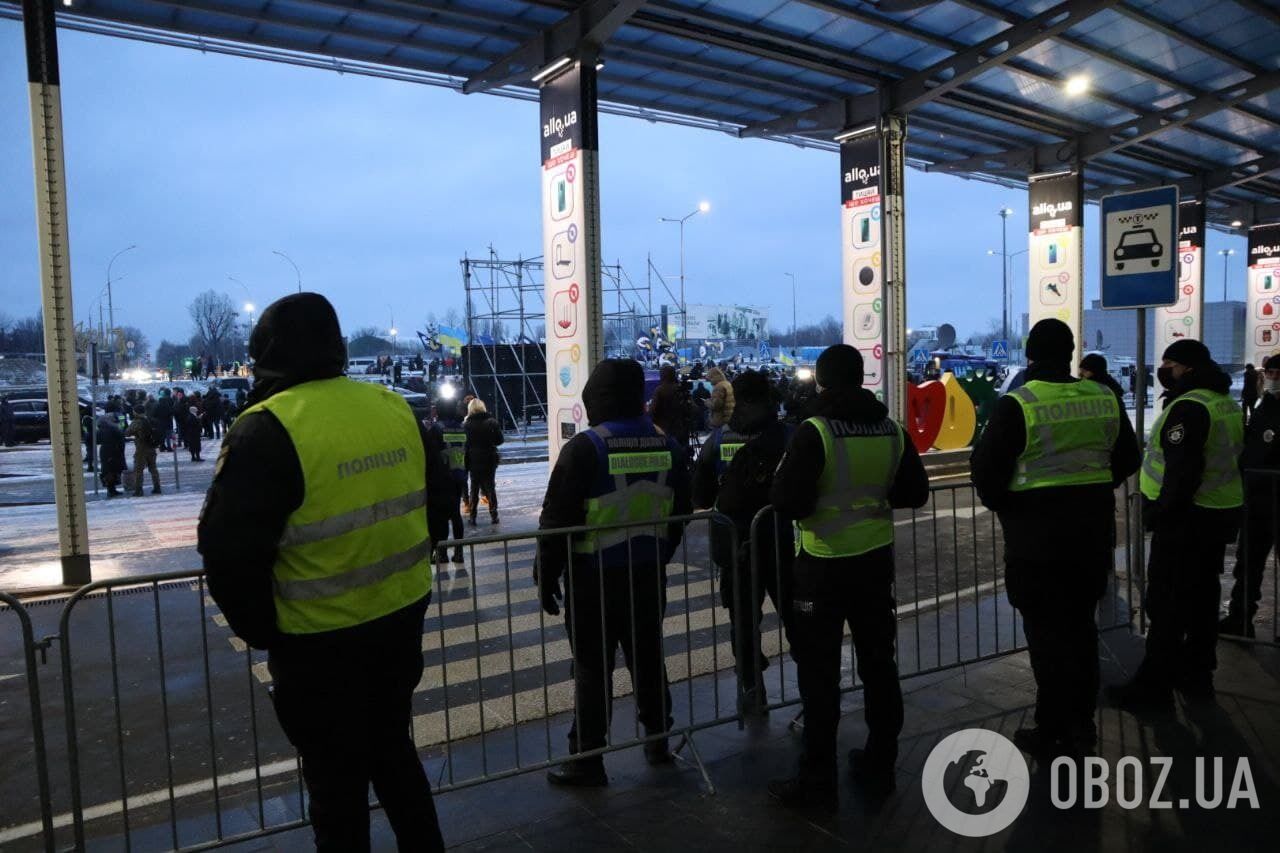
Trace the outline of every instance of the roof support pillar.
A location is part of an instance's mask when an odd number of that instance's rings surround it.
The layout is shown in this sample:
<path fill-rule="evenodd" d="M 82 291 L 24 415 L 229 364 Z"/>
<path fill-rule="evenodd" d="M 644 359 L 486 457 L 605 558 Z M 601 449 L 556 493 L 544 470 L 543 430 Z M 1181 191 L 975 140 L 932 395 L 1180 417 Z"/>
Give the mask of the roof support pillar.
<path fill-rule="evenodd" d="M 1075 166 L 1053 172 L 1029 175 L 1028 196 L 1030 219 L 1028 241 L 1029 322 L 1033 326 L 1038 321 L 1051 318 L 1062 320 L 1071 328 L 1075 342 L 1074 366 L 1082 359 L 1084 350 L 1083 301 L 1083 171 Z"/>
<path fill-rule="evenodd" d="M 590 372 L 603 357 L 603 306 L 600 247 L 600 205 L 597 118 L 596 57 L 594 51 L 585 51 L 556 74 L 540 81 L 542 215 L 546 324 L 547 401 L 550 467 L 554 467 L 562 446 L 588 426 L 582 392 Z"/>
<path fill-rule="evenodd" d="M 906 328 L 905 224 L 906 120 L 900 115 L 885 115 L 873 125 L 839 135 L 841 176 L 842 291 L 843 342 L 859 349 L 864 360 L 864 386 L 885 403 L 894 417 L 903 421 L 906 413 Z"/>
<path fill-rule="evenodd" d="M 40 258 L 49 419 L 63 584 L 80 585 L 90 582 L 89 541 L 80 448 L 80 423 L 73 311 L 58 58 L 53 0 L 23 0 L 23 17 L 28 73 L 35 180 L 37 223 Z"/>

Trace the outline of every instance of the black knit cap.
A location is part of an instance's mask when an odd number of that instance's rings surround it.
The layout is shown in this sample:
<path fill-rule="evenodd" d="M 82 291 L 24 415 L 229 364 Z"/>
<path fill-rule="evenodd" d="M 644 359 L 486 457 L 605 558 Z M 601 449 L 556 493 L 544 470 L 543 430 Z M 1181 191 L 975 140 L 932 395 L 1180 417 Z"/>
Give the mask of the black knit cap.
<path fill-rule="evenodd" d="M 1030 330 L 1025 349 L 1027 360 L 1034 362 L 1071 362 L 1075 349 L 1074 337 L 1070 327 L 1062 321 L 1054 318 L 1047 318 L 1039 321 Z"/>
<path fill-rule="evenodd" d="M 825 389 L 840 388 L 861 388 L 864 378 L 863 359 L 860 352 L 855 348 L 846 344 L 838 344 L 828 348 L 821 353 L 816 363 L 816 377 L 818 385 Z"/>
<path fill-rule="evenodd" d="M 1192 369 L 1204 367 L 1212 363 L 1211 351 L 1201 342 L 1193 339 L 1185 338 L 1172 343 L 1164 352 L 1162 358 L 1172 361 Z"/>
<path fill-rule="evenodd" d="M 1263 370 L 1280 370 L 1280 355 L 1272 355 L 1263 361 Z"/>
<path fill-rule="evenodd" d="M 1096 353 L 1090 353 L 1083 358 L 1080 365 L 1082 369 L 1086 370 L 1095 375 L 1100 375 L 1108 372 L 1108 363 L 1106 359 L 1103 355 Z"/>

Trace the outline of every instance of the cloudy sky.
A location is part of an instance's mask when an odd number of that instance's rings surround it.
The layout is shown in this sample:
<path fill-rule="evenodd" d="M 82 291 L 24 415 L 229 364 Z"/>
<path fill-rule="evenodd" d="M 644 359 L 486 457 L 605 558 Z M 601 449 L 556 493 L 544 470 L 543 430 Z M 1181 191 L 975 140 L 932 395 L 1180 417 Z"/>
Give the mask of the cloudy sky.
<path fill-rule="evenodd" d="M 186 306 L 195 294 L 211 288 L 260 307 L 294 289 L 294 270 L 272 250 L 289 253 L 301 269 L 305 287 L 331 297 L 347 331 L 362 326 L 421 328 L 425 314 L 463 305 L 459 258 L 495 249 L 503 258 L 540 254 L 538 117 L 533 103 L 235 58 L 63 31 L 60 38 L 76 318 L 94 317 L 111 255 L 137 243 L 113 268 L 116 322 L 139 326 L 152 340 L 184 340 L 191 332 Z M 772 307 L 775 328 L 791 322 L 790 271 L 798 277 L 800 323 L 838 313 L 840 248 L 836 154 L 605 115 L 601 127 L 602 236 L 605 261 L 621 263 L 635 281 L 644 279 L 647 254 L 673 282 L 678 274 L 677 230 L 657 218 L 682 216 L 706 198 L 713 210 L 686 225 L 688 302 L 734 301 Z M 1000 314 L 1000 262 L 986 251 L 1000 246 L 999 207 L 1011 206 L 1010 252 L 1025 246 L 1026 192 L 913 171 L 908 176 L 908 312 L 911 325 L 951 322 L 966 336 Z M 40 307 L 28 99 L 20 24 L 0 22 L 0 176 L 0 311 L 15 319 Z M 1221 298 L 1222 274 L 1216 248 L 1237 247 L 1228 286 L 1233 299 L 1244 295 L 1243 240 L 1210 233 L 1209 299 Z M 1096 298 L 1097 241 L 1087 241 L 1086 299 Z M 1014 264 L 1015 313 L 1025 310 L 1026 264 L 1021 256 Z"/>

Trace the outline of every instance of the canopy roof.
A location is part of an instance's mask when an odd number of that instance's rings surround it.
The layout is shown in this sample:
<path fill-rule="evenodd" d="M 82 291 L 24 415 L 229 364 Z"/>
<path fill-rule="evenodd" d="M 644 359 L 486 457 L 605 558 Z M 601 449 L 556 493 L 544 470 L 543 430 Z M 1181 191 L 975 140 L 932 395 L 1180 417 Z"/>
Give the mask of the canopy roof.
<path fill-rule="evenodd" d="M 920 168 L 1003 182 L 1022 182 L 1031 172 L 1056 171 L 1076 160 L 1084 161 L 1087 191 L 1093 199 L 1124 186 L 1179 182 L 1186 196 L 1208 194 L 1212 222 L 1280 218 L 1280 5 L 1272 0 L 726 0 L 75 0 L 62 0 L 57 21 L 66 28 L 354 73 L 368 74 L 525 98 L 536 97 L 531 75 L 562 56 L 599 56 L 601 108 L 612 112 L 828 148 L 839 131 L 870 123 L 885 109 L 909 114 L 909 158 Z M 1088 85 L 1084 94 L 1068 94 L 1066 81 L 1077 76 Z M 18 17 L 18 3 L 0 0 L 0 16 Z"/>

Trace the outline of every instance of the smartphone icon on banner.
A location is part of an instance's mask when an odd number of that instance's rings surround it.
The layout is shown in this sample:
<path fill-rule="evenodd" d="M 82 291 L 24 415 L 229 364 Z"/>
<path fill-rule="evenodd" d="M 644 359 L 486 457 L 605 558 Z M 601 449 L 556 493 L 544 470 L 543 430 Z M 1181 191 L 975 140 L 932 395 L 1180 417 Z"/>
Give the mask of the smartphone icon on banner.
<path fill-rule="evenodd" d="M 1055 266 L 1058 262 L 1058 247 L 1056 243 L 1050 243 L 1048 246 L 1048 263 Z"/>
<path fill-rule="evenodd" d="M 1261 279 L 1260 289 L 1264 291 L 1269 291 L 1273 289 L 1274 285 L 1274 277 L 1270 274 L 1264 274 Z"/>
<path fill-rule="evenodd" d="M 860 220 L 860 242 L 865 243 L 870 242 L 870 217 L 865 217 Z"/>
<path fill-rule="evenodd" d="M 562 181 L 557 181 L 557 212 L 562 213 L 566 210 L 566 200 L 567 196 L 566 187 L 566 183 Z"/>

